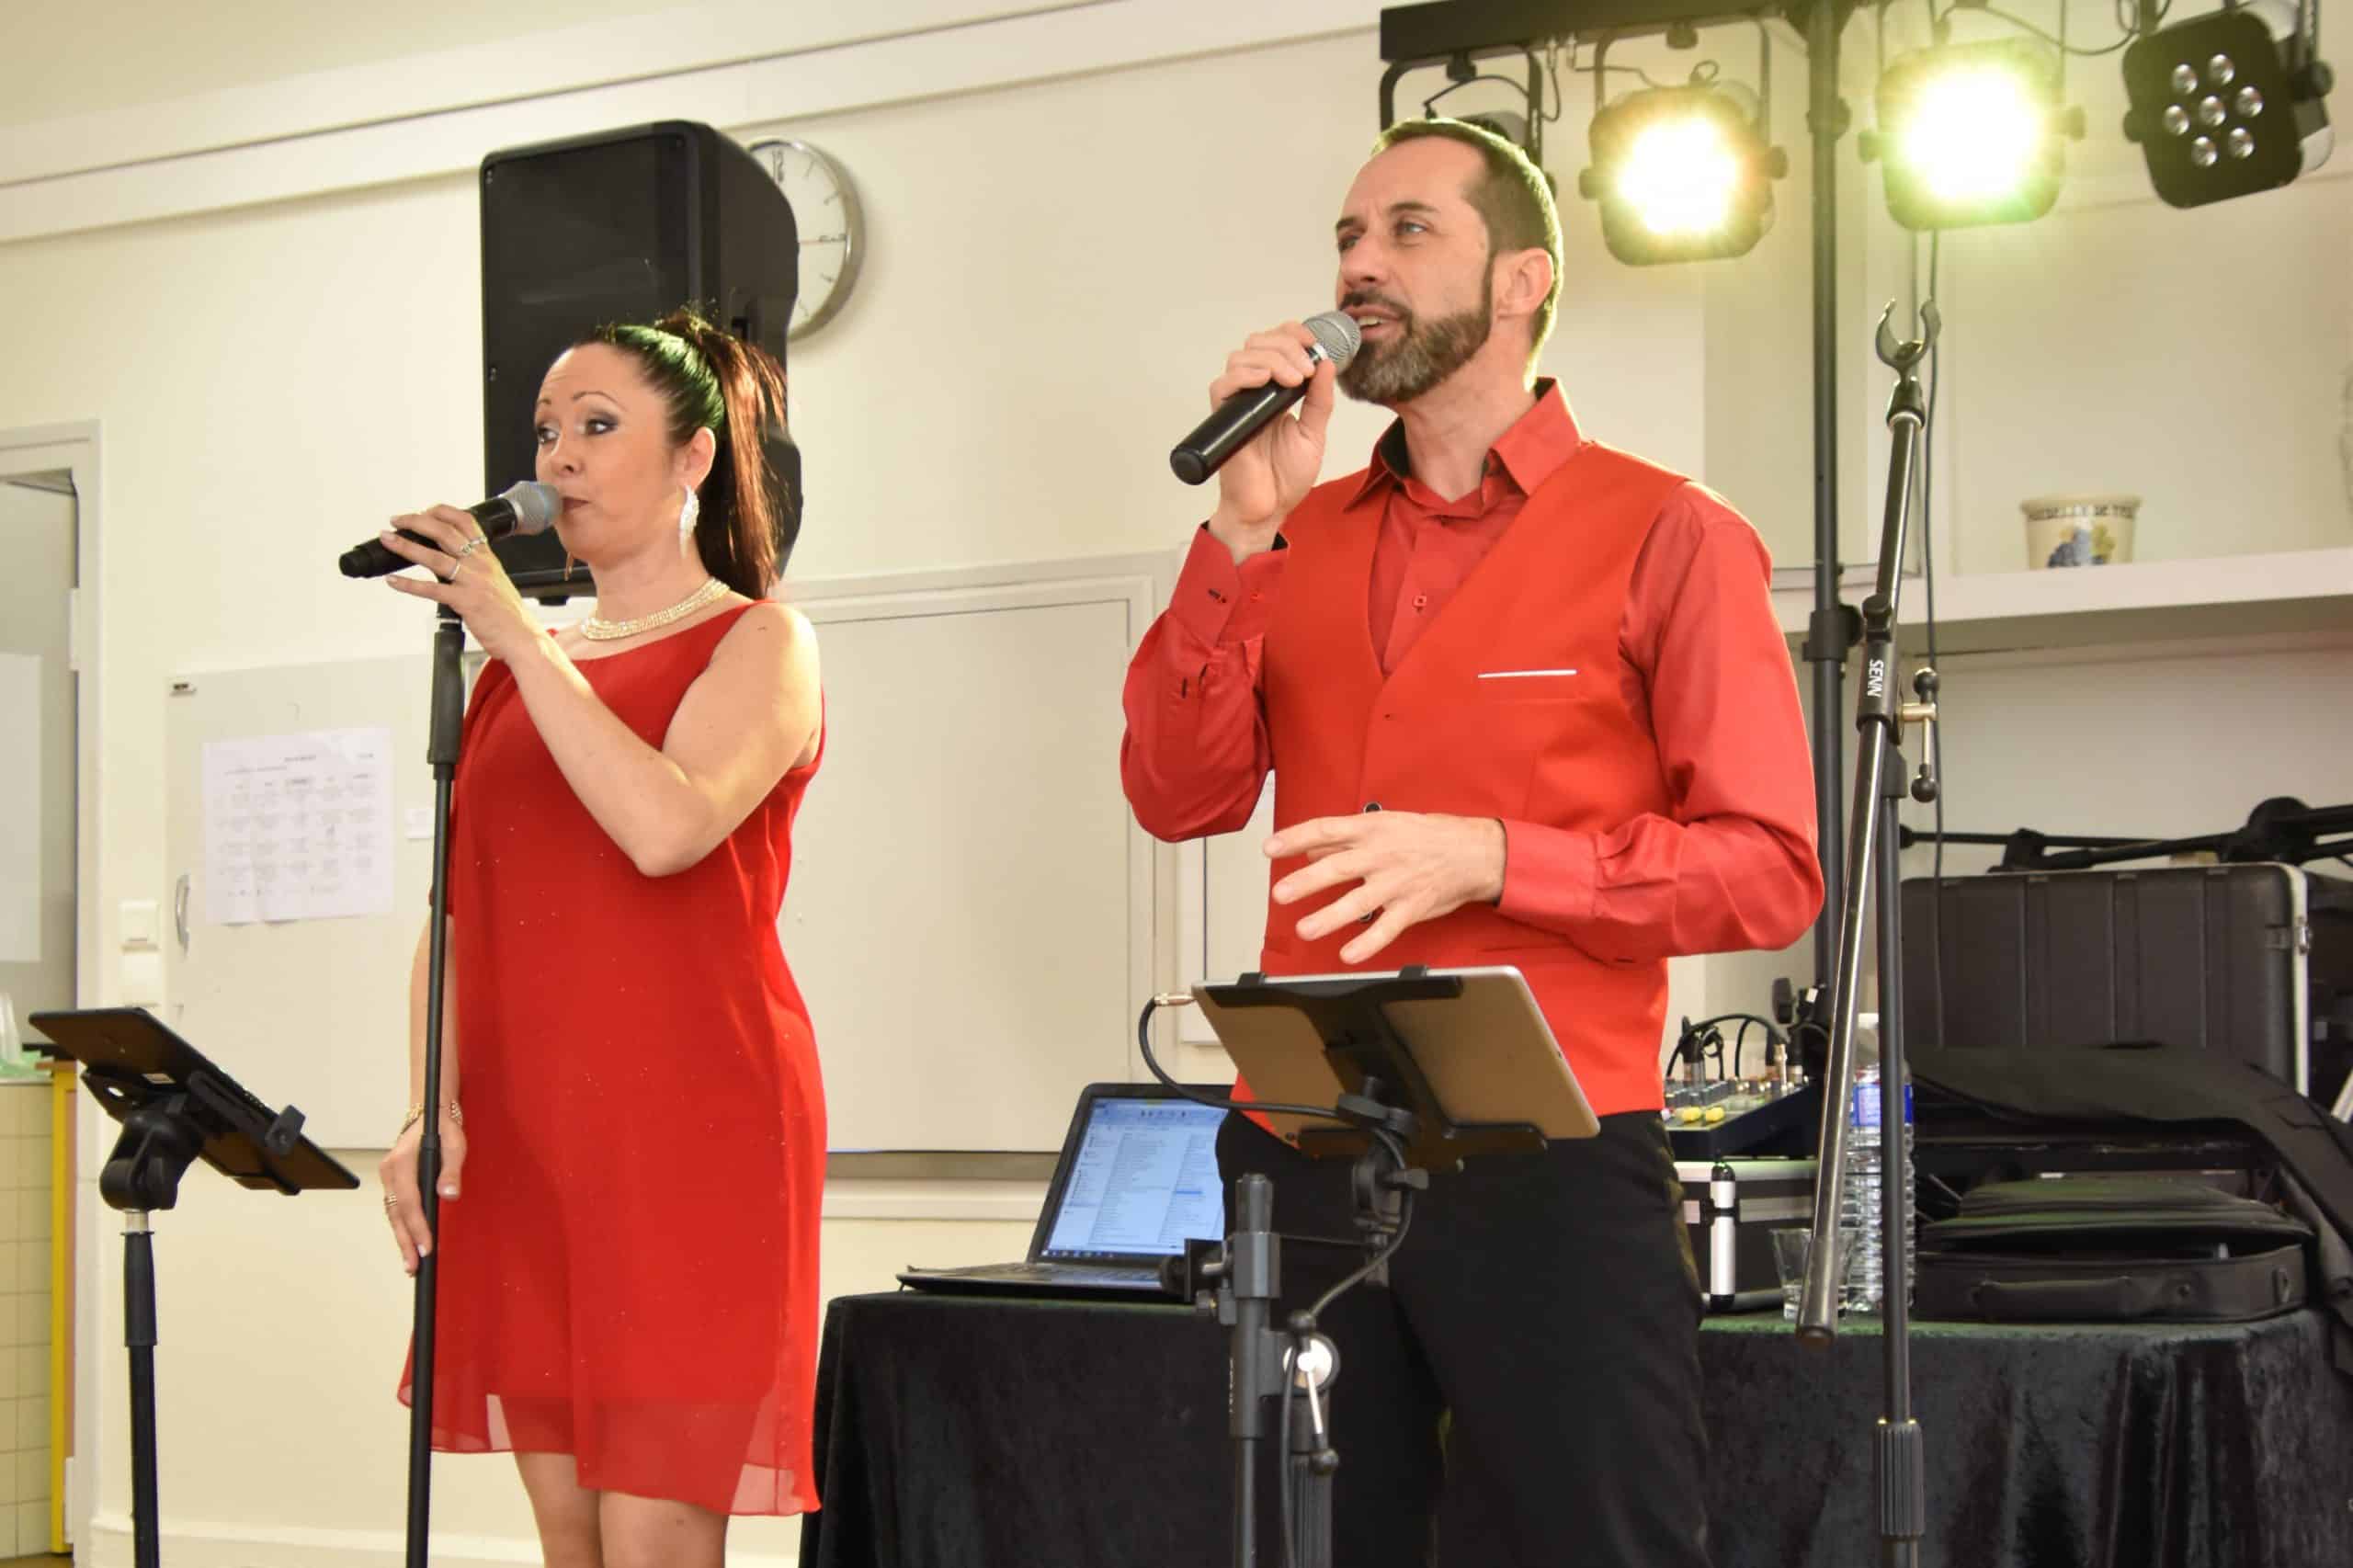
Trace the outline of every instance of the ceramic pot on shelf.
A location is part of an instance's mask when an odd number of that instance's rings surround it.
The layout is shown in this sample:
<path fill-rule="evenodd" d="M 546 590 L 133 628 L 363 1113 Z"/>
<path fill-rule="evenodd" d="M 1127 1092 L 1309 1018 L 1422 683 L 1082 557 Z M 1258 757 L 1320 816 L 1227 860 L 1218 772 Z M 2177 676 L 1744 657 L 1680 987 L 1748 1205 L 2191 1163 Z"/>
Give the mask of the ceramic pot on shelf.
<path fill-rule="evenodd" d="M 2019 503 L 2025 520 L 2028 563 L 2030 569 L 2114 564 L 2131 562 L 2140 495 L 2121 494 L 2068 494 L 2033 497 Z"/>

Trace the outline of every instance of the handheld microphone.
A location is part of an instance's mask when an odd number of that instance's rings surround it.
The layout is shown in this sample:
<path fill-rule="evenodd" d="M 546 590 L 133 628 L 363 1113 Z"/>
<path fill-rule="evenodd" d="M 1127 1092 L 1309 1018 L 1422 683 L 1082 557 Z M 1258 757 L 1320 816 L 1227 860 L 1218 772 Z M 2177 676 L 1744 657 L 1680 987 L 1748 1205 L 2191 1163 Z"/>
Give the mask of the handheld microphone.
<path fill-rule="evenodd" d="M 1265 385 L 1238 392 L 1225 400 L 1170 452 L 1170 464 L 1176 476 L 1187 484 L 1201 484 L 1271 421 L 1304 397 L 1305 384 L 1288 388 L 1269 380 Z M 1308 351 L 1313 363 L 1329 361 L 1344 369 L 1355 356 L 1361 344 L 1361 331 L 1351 316 L 1336 310 L 1311 316 L 1303 324 L 1317 340 Z"/>
<path fill-rule="evenodd" d="M 511 534 L 534 535 L 547 530 L 562 509 L 562 500 L 552 486 L 534 482 L 519 482 L 499 495 L 465 508 L 480 524 L 485 538 L 494 540 Z M 415 563 L 392 552 L 381 540 L 372 539 L 345 551 L 339 559 L 340 571 L 347 577 L 363 578 L 385 575 Z M 436 550 L 438 542 L 404 528 L 400 536 Z"/>

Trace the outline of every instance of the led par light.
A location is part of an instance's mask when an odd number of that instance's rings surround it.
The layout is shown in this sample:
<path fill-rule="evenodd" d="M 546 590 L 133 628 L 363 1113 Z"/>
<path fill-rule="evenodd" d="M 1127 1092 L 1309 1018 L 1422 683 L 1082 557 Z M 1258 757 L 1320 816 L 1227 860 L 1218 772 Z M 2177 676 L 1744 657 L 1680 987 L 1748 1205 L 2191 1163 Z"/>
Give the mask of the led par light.
<path fill-rule="evenodd" d="M 1892 62 L 1877 85 L 1877 129 L 1859 139 L 1863 156 L 1881 161 L 1887 205 L 1897 223 L 1915 231 L 2024 222 L 2050 211 L 2063 176 L 2065 141 L 2082 136 L 2081 113 L 2064 109 L 2059 56 L 2055 50 L 2030 39 L 2007 39 L 1927 48 Z"/>
<path fill-rule="evenodd" d="M 1639 89 L 1597 113 L 1589 131 L 1592 163 L 1579 176 L 1579 194 L 1599 204 L 1605 244 L 1614 257 L 1631 266 L 1733 257 L 1749 251 L 1771 225 L 1774 210 L 1771 182 L 1788 170 L 1785 153 L 1768 146 L 1755 95 L 1739 85 L 1711 83 Z"/>
<path fill-rule="evenodd" d="M 2154 191 L 2168 204 L 2184 209 L 2276 188 L 2315 168 L 2328 157 L 2334 142 L 2323 99 L 2332 82 L 2328 66 L 2316 59 L 2288 6 L 2266 4 L 2219 11 L 2148 32 L 2125 50 L 2122 65 L 2129 101 L 2123 132 L 2142 146 Z"/>

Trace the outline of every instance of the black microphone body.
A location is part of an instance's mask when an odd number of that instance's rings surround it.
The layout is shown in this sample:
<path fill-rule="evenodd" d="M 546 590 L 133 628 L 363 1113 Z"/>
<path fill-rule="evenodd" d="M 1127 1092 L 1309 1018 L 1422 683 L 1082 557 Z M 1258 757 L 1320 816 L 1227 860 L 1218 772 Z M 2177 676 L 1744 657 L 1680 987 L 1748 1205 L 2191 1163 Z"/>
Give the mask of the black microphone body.
<path fill-rule="evenodd" d="M 1269 423 L 1305 396 L 1306 383 L 1287 387 L 1271 381 L 1260 387 L 1245 389 L 1227 398 L 1170 452 L 1172 472 L 1187 484 L 1201 484 Z M 1345 369 L 1361 344 L 1360 330 L 1353 319 L 1336 310 L 1309 318 L 1305 324 L 1317 340 L 1309 350 L 1310 359 L 1318 364 L 1329 360 Z"/>
<path fill-rule="evenodd" d="M 484 538 L 494 540 L 514 533 L 537 534 L 551 527 L 562 506 L 561 499 L 551 485 L 523 481 L 496 496 L 465 508 L 480 524 Z M 394 553 L 381 540 L 371 539 L 343 552 L 338 566 L 346 577 L 365 578 L 385 575 L 416 563 Z M 401 537 L 431 549 L 440 549 L 438 542 L 407 529 L 398 530 Z"/>

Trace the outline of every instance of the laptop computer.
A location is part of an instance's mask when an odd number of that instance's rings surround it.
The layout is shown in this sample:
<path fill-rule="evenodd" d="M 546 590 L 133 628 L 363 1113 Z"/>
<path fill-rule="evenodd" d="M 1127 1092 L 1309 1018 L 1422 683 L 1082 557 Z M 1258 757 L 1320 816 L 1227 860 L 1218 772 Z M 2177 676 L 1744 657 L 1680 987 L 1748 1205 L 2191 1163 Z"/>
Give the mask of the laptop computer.
<path fill-rule="evenodd" d="M 973 1293 L 1103 1296 L 1135 1299 L 1170 1296 L 1159 1271 L 1164 1259 L 1183 1255 L 1187 1240 L 1220 1238 L 1224 1234 L 1223 1193 L 1216 1159 L 1216 1137 L 1227 1112 L 1184 1098 L 1162 1085 L 1097 1084 L 1083 1091 L 1067 1131 L 1025 1261 L 955 1268 L 908 1268 L 896 1276 L 902 1284 L 926 1290 Z M 1198 1085 L 1200 1092 L 1222 1098 L 1227 1085 Z"/>

